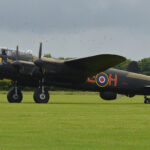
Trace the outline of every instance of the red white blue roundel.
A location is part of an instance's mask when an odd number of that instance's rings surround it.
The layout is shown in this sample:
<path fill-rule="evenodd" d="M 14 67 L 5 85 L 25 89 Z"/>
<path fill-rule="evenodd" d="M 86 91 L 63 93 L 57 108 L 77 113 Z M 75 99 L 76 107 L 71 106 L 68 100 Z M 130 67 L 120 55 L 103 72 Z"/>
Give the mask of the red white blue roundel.
<path fill-rule="evenodd" d="M 96 82 L 98 86 L 103 87 L 107 86 L 108 82 L 108 78 L 107 74 L 103 73 L 101 73 L 97 75 Z"/>

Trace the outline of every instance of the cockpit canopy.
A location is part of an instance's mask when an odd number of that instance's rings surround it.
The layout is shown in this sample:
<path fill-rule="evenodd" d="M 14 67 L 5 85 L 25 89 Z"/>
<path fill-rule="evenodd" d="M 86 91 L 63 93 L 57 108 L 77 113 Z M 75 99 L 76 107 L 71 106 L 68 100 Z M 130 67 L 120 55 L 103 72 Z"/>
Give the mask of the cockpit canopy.
<path fill-rule="evenodd" d="M 8 57 L 10 59 L 15 60 L 16 58 L 16 50 L 4 48 L 0 48 L 0 56 L 4 55 Z M 19 52 L 18 59 L 21 60 L 30 61 L 34 60 L 33 59 L 32 51 L 30 50 L 26 51 L 28 52 L 20 51 Z"/>

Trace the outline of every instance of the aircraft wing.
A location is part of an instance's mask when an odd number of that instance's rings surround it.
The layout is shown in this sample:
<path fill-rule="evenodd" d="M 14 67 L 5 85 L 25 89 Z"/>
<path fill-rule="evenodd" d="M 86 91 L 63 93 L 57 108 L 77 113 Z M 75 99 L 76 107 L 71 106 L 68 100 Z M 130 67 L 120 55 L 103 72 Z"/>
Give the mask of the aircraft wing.
<path fill-rule="evenodd" d="M 82 71 L 84 71 L 86 76 L 92 76 L 98 73 L 106 70 L 117 65 L 118 64 L 119 64 L 126 60 L 126 58 L 118 55 L 104 54 L 100 55 L 98 55 L 82 58 L 76 59 L 65 61 L 65 64 L 70 66 L 73 67 L 74 67 Z"/>
<path fill-rule="evenodd" d="M 63 76 L 65 78 L 69 80 L 80 81 L 80 80 L 84 80 L 88 77 L 91 77 L 95 75 L 100 72 L 107 70 L 109 68 L 113 67 L 118 64 L 126 60 L 124 57 L 116 55 L 106 54 L 102 54 L 104 55 L 99 55 L 88 57 L 76 59 L 65 61 L 58 61 L 51 59 L 46 59 L 44 58 L 35 60 L 33 64 L 33 62 L 21 61 L 17 61 L 17 63 L 14 62 L 13 65 L 22 69 L 19 70 L 24 74 L 30 75 L 30 74 L 36 77 L 39 76 L 40 76 L 40 68 L 42 68 L 47 75 L 48 73 L 48 77 L 51 74 L 55 75 L 56 78 L 58 76 L 59 78 Z"/>

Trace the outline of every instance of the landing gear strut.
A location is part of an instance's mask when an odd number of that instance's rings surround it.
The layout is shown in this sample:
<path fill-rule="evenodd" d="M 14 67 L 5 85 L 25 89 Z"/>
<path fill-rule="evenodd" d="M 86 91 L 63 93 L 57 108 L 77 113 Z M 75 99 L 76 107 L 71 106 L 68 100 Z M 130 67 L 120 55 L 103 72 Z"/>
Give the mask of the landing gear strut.
<path fill-rule="evenodd" d="M 23 95 L 22 97 L 22 92 L 21 91 L 17 85 L 17 82 L 14 82 L 14 87 L 10 89 L 7 95 L 8 102 L 13 103 L 19 103 L 22 101 Z"/>
<path fill-rule="evenodd" d="M 144 103 L 146 104 L 150 104 L 150 99 L 146 96 L 144 96 L 144 100 L 145 98 Z"/>
<path fill-rule="evenodd" d="M 38 103 L 48 103 L 49 99 L 49 94 L 47 89 L 45 88 L 44 83 L 44 79 L 41 79 L 43 80 L 39 82 L 39 87 L 35 90 L 34 95 L 33 97 L 35 102 Z"/>

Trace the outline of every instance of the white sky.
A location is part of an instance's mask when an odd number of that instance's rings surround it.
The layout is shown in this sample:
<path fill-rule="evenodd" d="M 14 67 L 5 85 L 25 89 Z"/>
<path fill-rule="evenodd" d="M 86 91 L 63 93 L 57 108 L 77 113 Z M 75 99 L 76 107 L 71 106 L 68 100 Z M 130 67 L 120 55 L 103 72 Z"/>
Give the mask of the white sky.
<path fill-rule="evenodd" d="M 98 54 L 106 53 L 119 54 L 131 59 L 138 60 L 150 56 L 150 8 L 149 10 L 150 1 L 146 0 L 41 0 L 0 0 L 0 46 L 2 47 L 15 48 L 16 44 L 20 44 L 20 48 L 25 50 L 29 49 L 33 50 L 34 55 L 38 55 L 39 42 L 43 40 L 43 53 L 51 53 L 55 57 L 83 57 Z"/>

